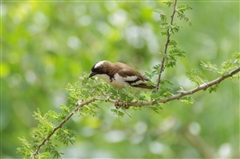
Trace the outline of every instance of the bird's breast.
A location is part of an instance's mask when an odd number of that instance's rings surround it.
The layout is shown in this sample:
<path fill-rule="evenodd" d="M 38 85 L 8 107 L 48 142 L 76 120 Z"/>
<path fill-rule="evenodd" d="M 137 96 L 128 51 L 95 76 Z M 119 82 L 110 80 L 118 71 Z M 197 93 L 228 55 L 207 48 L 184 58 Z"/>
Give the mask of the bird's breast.
<path fill-rule="evenodd" d="M 127 84 L 122 76 L 121 76 L 117 73 L 115 73 L 112 79 L 111 79 L 109 75 L 105 74 L 101 74 L 95 75 L 98 77 L 102 79 L 106 82 L 113 86 L 118 88 L 122 88 Z"/>

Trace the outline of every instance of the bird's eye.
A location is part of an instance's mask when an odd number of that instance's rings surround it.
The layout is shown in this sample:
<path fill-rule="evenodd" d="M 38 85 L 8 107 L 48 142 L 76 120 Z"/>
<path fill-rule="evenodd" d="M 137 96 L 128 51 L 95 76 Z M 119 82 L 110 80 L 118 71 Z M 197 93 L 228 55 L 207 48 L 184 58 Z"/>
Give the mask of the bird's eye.
<path fill-rule="evenodd" d="M 98 68 L 94 69 L 93 72 L 96 72 L 98 74 L 104 74 L 106 73 L 102 70 Z"/>

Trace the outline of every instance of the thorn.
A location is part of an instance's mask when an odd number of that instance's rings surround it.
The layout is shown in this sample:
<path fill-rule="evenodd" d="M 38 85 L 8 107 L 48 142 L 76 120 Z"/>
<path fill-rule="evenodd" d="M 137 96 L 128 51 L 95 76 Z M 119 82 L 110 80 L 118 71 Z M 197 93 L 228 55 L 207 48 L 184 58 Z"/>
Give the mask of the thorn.
<path fill-rule="evenodd" d="M 123 110 L 131 119 L 132 117 L 124 108 Z"/>

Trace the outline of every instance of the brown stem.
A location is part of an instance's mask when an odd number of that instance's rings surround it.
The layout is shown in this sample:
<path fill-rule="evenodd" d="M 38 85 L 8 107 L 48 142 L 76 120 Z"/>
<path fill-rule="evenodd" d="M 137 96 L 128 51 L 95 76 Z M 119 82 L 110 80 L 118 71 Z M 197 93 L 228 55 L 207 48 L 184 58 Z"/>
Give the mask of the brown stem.
<path fill-rule="evenodd" d="M 34 154 L 35 158 L 39 152 L 41 148 L 51 137 L 55 132 L 59 129 L 72 117 L 75 112 L 76 112 L 83 106 L 93 102 L 98 99 L 94 98 L 93 98 L 85 102 L 79 103 L 78 104 L 77 108 L 72 111 L 58 126 L 54 128 L 50 134 L 40 143 L 42 144 L 39 144 Z"/>
<path fill-rule="evenodd" d="M 156 88 L 158 91 L 161 81 L 161 79 L 162 73 L 164 69 L 164 65 L 166 56 L 165 55 L 167 54 L 167 50 L 170 42 L 170 37 L 171 35 L 168 29 L 167 34 L 167 38 L 164 49 L 164 55 L 161 61 L 161 63 L 159 73 L 157 84 Z M 173 25 L 173 22 L 174 16 L 176 12 L 176 8 L 177 0 L 175 0 L 174 3 L 173 7 L 173 11 L 171 15 L 171 17 L 170 24 Z"/>

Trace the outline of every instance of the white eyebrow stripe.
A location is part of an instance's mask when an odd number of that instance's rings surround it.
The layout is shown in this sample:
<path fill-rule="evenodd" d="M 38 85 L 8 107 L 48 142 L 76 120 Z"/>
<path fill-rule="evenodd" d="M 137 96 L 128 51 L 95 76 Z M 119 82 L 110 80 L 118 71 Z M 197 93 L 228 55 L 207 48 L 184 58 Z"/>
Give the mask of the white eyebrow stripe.
<path fill-rule="evenodd" d="M 105 61 L 101 61 L 99 62 L 96 64 L 95 64 L 94 68 L 97 68 L 101 66 L 101 64 L 102 66 Z"/>
<path fill-rule="evenodd" d="M 138 79 L 138 77 L 136 76 L 126 76 L 128 77 L 124 77 L 122 78 L 126 81 L 134 81 Z"/>

